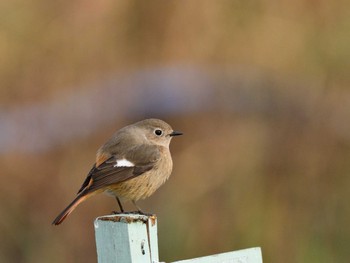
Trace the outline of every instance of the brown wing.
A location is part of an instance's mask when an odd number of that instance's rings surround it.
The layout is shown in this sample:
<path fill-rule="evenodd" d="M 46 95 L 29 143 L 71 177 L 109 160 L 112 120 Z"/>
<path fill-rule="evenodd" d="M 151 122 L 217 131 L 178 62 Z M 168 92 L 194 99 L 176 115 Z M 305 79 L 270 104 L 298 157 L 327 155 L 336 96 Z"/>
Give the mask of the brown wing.
<path fill-rule="evenodd" d="M 84 191 L 84 195 L 113 184 L 119 183 L 133 178 L 139 176 L 153 168 L 155 164 L 160 158 L 160 152 L 157 146 L 146 145 L 142 145 L 133 148 L 122 157 L 114 156 L 111 157 L 102 163 L 97 167 L 95 165 L 93 166 L 78 193 L 78 194 Z M 135 165 L 131 167 L 115 167 L 118 159 L 122 159 L 124 158 L 133 163 Z"/>

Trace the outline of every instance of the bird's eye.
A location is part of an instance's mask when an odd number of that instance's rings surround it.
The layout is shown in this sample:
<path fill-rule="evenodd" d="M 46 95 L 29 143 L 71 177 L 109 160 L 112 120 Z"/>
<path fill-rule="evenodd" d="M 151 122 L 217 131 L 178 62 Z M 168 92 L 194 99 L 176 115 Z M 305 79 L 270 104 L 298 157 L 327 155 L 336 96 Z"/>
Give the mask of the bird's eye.
<path fill-rule="evenodd" d="M 163 134 L 162 130 L 158 129 L 157 128 L 154 132 L 157 136 L 161 136 Z"/>

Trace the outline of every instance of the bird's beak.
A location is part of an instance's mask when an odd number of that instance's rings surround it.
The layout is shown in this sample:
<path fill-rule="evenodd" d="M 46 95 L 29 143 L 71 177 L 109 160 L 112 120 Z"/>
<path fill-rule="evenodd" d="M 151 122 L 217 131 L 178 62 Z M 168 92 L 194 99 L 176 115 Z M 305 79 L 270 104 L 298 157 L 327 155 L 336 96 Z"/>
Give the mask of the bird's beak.
<path fill-rule="evenodd" d="M 174 131 L 168 135 L 172 137 L 175 136 L 183 135 L 183 133 L 178 131 L 177 131 Z"/>

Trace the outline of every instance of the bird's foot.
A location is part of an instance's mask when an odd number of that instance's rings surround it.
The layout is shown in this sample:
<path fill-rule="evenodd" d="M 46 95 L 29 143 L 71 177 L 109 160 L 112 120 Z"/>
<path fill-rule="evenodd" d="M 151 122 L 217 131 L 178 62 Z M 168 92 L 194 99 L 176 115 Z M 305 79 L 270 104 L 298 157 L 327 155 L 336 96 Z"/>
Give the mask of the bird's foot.
<path fill-rule="evenodd" d="M 121 214 L 125 214 L 125 212 L 121 211 L 112 211 L 111 214 L 115 214 L 116 215 Z"/>
<path fill-rule="evenodd" d="M 155 215 L 151 213 L 146 213 L 140 210 L 136 211 L 134 211 L 134 213 L 143 215 L 147 216 L 151 216 Z"/>
<path fill-rule="evenodd" d="M 115 214 L 116 215 L 121 214 L 125 214 L 138 215 L 153 216 L 153 214 L 151 213 L 146 213 L 140 210 L 135 210 L 137 211 L 112 211 L 111 214 Z"/>

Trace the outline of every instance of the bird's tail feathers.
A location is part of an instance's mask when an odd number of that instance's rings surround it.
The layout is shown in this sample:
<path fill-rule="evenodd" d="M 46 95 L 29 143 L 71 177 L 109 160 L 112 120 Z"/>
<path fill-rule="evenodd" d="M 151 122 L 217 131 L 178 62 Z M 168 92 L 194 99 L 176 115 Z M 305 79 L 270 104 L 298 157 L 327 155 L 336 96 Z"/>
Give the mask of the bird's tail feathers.
<path fill-rule="evenodd" d="M 89 195 L 82 195 L 80 194 L 58 215 L 52 223 L 53 225 L 57 225 L 61 224 L 64 220 L 78 205 L 89 197 Z"/>

